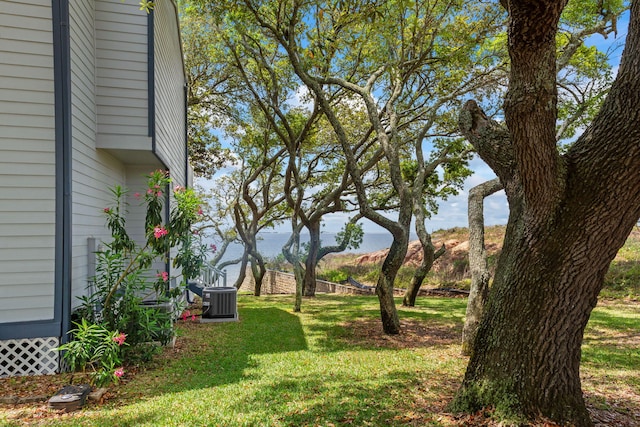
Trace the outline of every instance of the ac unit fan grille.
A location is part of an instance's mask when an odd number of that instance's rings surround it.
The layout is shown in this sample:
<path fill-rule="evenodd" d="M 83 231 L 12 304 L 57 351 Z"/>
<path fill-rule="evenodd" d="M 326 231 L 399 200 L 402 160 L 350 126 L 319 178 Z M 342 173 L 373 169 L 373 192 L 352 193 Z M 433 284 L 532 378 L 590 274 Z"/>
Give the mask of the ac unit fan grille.
<path fill-rule="evenodd" d="M 208 287 L 203 289 L 202 293 L 203 309 L 202 319 L 237 319 L 237 289 L 234 287 Z"/>

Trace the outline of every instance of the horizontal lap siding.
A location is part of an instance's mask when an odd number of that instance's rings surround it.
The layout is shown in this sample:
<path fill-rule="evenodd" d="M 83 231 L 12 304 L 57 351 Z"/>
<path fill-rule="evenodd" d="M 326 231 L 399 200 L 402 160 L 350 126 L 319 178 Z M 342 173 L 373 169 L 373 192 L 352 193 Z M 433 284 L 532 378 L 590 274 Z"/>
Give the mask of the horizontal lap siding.
<path fill-rule="evenodd" d="M 73 165 L 72 178 L 73 197 L 72 202 L 73 237 L 72 306 L 77 306 L 79 301 L 77 297 L 86 294 L 87 281 L 90 274 L 88 266 L 89 256 L 88 238 L 93 237 L 109 241 L 109 234 L 105 224 L 103 209 L 113 203 L 110 189 L 116 184 L 124 185 L 124 166 L 109 154 L 96 148 L 97 126 L 96 97 L 96 55 L 94 23 L 96 1 L 71 1 L 70 8 L 71 57 Z"/>
<path fill-rule="evenodd" d="M 171 0 L 157 1 L 154 13 L 155 75 L 155 87 L 156 97 L 155 101 L 156 123 L 156 145 L 158 153 L 169 166 L 174 184 L 186 185 L 185 166 L 185 113 L 184 88 L 185 80 L 180 43 L 179 30 L 176 17 L 176 11 Z"/>
<path fill-rule="evenodd" d="M 127 218 L 127 230 L 130 236 L 143 248 L 146 243 L 145 228 L 146 206 L 143 202 L 145 192 L 148 187 L 147 180 L 147 176 L 156 168 L 151 165 L 146 166 L 140 165 L 127 167 L 127 188 L 130 190 L 128 195 L 129 211 Z M 156 273 L 166 270 L 164 260 L 156 259 L 151 265 L 149 273 L 147 277 L 152 281 L 156 281 Z M 135 197 L 135 193 L 140 193 L 140 198 Z"/>
<path fill-rule="evenodd" d="M 4 1 L 0 13 L 0 112 L 0 273 L 0 323 L 49 319 L 53 318 L 55 260 L 55 140 L 52 23 L 51 0 Z"/>
<path fill-rule="evenodd" d="M 185 79 L 176 9 L 172 0 L 157 1 L 154 13 L 154 39 L 155 51 L 154 56 L 155 90 L 156 146 L 158 154 L 169 167 L 173 185 L 187 185 L 187 179 L 185 172 L 186 155 L 185 148 L 185 106 L 184 91 Z M 171 266 L 171 276 L 181 280 L 181 270 Z M 174 248 L 171 252 L 171 258 L 175 257 L 178 249 Z"/>
<path fill-rule="evenodd" d="M 125 137 L 130 136 L 148 136 L 147 53 L 147 14 L 140 11 L 136 2 L 115 0 L 95 1 L 96 78 L 97 120 L 97 131 L 100 135 Z"/>

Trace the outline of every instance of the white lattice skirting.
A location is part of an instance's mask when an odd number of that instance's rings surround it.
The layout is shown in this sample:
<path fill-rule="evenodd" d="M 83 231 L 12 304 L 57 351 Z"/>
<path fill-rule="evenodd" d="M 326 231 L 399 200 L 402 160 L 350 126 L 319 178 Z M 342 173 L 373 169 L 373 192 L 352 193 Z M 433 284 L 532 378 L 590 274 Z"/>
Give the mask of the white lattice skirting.
<path fill-rule="evenodd" d="M 59 371 L 59 353 L 56 349 L 59 345 L 59 339 L 54 337 L 42 338 L 11 340 L 4 340 L 0 341 L 0 377 L 5 377 L 31 375 L 40 375 L 53 374 Z"/>

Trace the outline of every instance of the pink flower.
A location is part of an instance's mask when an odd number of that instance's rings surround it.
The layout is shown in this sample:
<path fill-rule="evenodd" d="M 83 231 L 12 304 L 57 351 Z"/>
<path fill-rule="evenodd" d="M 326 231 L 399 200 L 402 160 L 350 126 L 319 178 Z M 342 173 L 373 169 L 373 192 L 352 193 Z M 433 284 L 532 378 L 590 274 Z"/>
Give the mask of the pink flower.
<path fill-rule="evenodd" d="M 199 207 L 198 211 L 198 215 L 203 215 L 203 211 L 201 207 Z"/>
<path fill-rule="evenodd" d="M 210 249 L 213 251 L 211 252 L 216 252 L 217 250 L 217 246 L 215 244 L 211 244 L 210 247 Z"/>
<path fill-rule="evenodd" d="M 191 316 L 191 320 L 193 321 L 196 321 L 196 315 L 195 314 Z"/>
<path fill-rule="evenodd" d="M 174 188 L 174 192 L 176 192 L 177 193 L 185 190 L 185 187 L 177 185 Z"/>
<path fill-rule="evenodd" d="M 148 190 L 147 188 L 147 194 L 150 195 L 154 194 L 154 193 L 153 189 L 149 188 Z"/>
<path fill-rule="evenodd" d="M 157 197 L 161 197 L 163 195 L 162 191 L 157 191 L 156 195 Z"/>
<path fill-rule="evenodd" d="M 168 232 L 165 228 L 161 226 L 158 226 L 154 228 L 154 237 L 157 239 L 168 234 Z"/>
<path fill-rule="evenodd" d="M 120 346 L 124 344 L 127 334 L 121 333 L 117 336 L 113 337 L 113 341 L 117 343 Z"/>
<path fill-rule="evenodd" d="M 137 199 L 138 199 L 142 196 L 141 195 L 139 192 L 135 192 L 137 193 L 134 193 L 134 197 Z"/>
<path fill-rule="evenodd" d="M 157 274 L 157 277 L 161 277 L 164 282 L 167 282 L 169 278 L 169 276 L 168 272 L 164 271 L 162 272 Z"/>
<path fill-rule="evenodd" d="M 106 213 L 110 213 L 111 211 L 112 210 L 108 207 L 106 207 L 102 210 Z"/>
<path fill-rule="evenodd" d="M 188 310 L 184 312 L 183 312 L 182 316 L 182 320 L 185 321 L 186 321 L 187 317 L 189 317 L 191 314 L 189 310 Z"/>
<path fill-rule="evenodd" d="M 124 374 L 124 372 L 123 368 L 117 368 L 114 372 L 114 376 L 117 378 L 121 378 Z"/>

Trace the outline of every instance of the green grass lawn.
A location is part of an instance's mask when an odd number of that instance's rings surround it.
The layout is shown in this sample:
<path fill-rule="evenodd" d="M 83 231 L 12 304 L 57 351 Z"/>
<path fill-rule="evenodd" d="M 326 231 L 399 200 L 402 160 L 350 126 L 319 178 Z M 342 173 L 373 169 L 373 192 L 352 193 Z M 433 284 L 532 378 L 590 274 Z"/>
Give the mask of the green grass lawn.
<path fill-rule="evenodd" d="M 58 417 L 45 417 L 37 425 L 144 426 L 433 426 L 465 425 L 443 411 L 461 381 L 467 360 L 460 356 L 460 338 L 466 299 L 419 298 L 417 308 L 400 310 L 404 333 L 392 338 L 383 334 L 378 319 L 379 311 L 376 297 L 321 296 L 314 299 L 304 299 L 302 313 L 292 313 L 293 296 L 239 297 L 240 322 L 210 323 L 179 322 L 177 348 L 169 349 L 151 365 L 112 388 L 105 404 L 87 404 L 82 411 Z M 587 331 L 583 355 L 584 389 L 591 406 L 633 417 L 640 412 L 640 346 L 638 309 L 633 303 L 609 303 L 595 311 Z M 5 410 L 0 406 L 0 425 L 21 425 L 25 420 L 38 421 L 28 408 Z"/>

